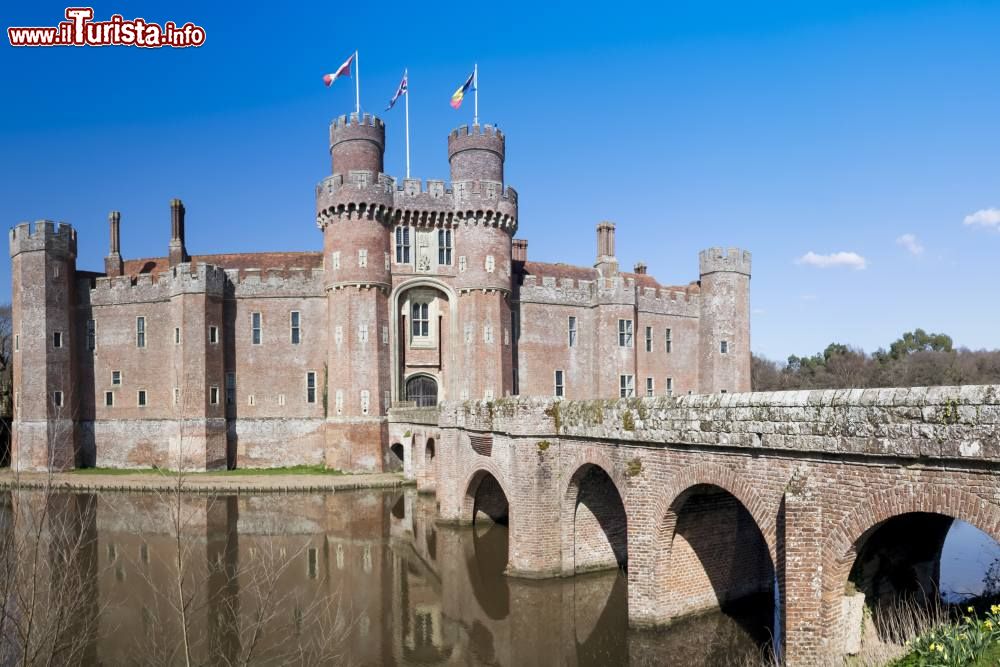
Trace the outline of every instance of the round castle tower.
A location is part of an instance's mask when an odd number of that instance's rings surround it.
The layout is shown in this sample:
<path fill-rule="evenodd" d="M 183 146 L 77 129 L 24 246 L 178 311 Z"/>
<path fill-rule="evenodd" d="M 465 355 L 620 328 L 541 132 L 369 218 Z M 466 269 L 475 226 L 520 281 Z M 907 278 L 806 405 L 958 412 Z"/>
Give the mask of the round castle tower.
<path fill-rule="evenodd" d="M 749 287 L 751 272 L 751 252 L 735 248 L 723 249 L 716 247 L 699 252 L 700 283 L 700 330 L 699 389 L 700 393 L 729 392 L 745 392 L 751 390 L 750 318 Z"/>
<path fill-rule="evenodd" d="M 317 187 L 317 224 L 324 232 L 324 261 L 327 288 L 349 285 L 365 285 L 387 289 L 391 281 L 386 259 L 389 248 L 390 235 L 386 223 L 393 204 L 394 181 L 382 173 L 385 141 L 385 126 L 381 120 L 369 114 L 337 117 L 330 125 L 330 151 L 332 162 L 332 174 Z"/>
<path fill-rule="evenodd" d="M 499 129 L 489 125 L 473 125 L 471 129 L 463 125 L 450 133 L 448 139 L 448 156 L 452 183 L 464 181 L 492 181 L 502 185 L 504 180 L 505 140 L 503 133 Z"/>
<path fill-rule="evenodd" d="M 459 126 L 449 134 L 447 146 L 457 223 L 456 246 L 465 258 L 465 269 L 457 273 L 456 284 L 460 289 L 473 290 L 485 289 L 511 291 L 511 240 L 516 230 L 516 199 L 512 206 L 504 186 L 505 136 L 500 130 L 490 125 Z"/>
<path fill-rule="evenodd" d="M 324 233 L 324 268 L 327 297 L 327 385 L 323 389 L 329 401 L 325 434 L 328 466 L 353 470 L 382 470 L 387 457 L 386 391 L 390 383 L 389 347 L 383 343 L 383 331 L 389 326 L 388 295 L 391 287 L 389 218 L 394 206 L 395 182 L 382 172 L 385 141 L 385 123 L 370 114 L 353 114 L 335 119 L 330 126 L 330 151 L 333 173 L 317 186 L 317 224 Z"/>

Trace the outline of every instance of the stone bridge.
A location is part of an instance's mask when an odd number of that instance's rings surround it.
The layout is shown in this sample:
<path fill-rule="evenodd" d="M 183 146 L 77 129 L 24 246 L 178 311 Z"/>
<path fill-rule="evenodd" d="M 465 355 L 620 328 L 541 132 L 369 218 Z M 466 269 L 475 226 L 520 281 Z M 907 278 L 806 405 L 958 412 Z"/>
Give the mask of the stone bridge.
<path fill-rule="evenodd" d="M 629 623 L 635 627 L 665 624 L 684 615 L 729 604 L 756 593 L 776 595 L 780 610 L 775 629 L 787 665 L 814 665 L 852 650 L 862 623 L 864 605 L 936 587 L 941 546 L 952 520 L 959 519 L 1000 540 L 1000 386 L 956 387 L 726 394 L 606 401 L 563 401 L 515 398 L 491 401 L 442 404 L 436 426 L 429 418 L 390 418 L 390 436 L 402 453 L 405 472 L 418 480 L 418 490 L 437 492 L 441 522 L 466 523 L 487 519 L 509 522 L 508 575 L 534 578 L 572 575 L 586 570 L 627 567 Z"/>

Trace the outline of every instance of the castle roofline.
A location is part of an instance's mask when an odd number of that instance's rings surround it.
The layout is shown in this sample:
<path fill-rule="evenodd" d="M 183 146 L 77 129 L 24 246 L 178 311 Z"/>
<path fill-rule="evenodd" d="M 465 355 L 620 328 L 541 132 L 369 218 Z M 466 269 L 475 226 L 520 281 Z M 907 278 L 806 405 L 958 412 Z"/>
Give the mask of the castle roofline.
<path fill-rule="evenodd" d="M 191 256 L 190 260 L 193 265 L 202 264 L 209 264 L 225 269 L 262 269 L 260 270 L 299 268 L 308 270 L 322 267 L 323 259 L 320 251 L 280 251 L 278 252 L 248 253 L 225 253 L 198 255 Z M 131 259 L 124 262 L 124 275 L 157 274 L 170 269 L 168 257 Z"/>

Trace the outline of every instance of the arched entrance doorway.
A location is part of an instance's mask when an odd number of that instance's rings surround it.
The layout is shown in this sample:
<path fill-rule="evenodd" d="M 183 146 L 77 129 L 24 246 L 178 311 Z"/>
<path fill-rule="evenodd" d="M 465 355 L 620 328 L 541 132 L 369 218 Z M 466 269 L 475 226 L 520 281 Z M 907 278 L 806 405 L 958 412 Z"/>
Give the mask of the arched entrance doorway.
<path fill-rule="evenodd" d="M 438 389 L 436 380 L 432 377 L 427 375 L 416 375 L 411 377 L 406 381 L 405 388 L 405 400 L 414 402 L 417 407 L 436 407 L 438 400 Z"/>

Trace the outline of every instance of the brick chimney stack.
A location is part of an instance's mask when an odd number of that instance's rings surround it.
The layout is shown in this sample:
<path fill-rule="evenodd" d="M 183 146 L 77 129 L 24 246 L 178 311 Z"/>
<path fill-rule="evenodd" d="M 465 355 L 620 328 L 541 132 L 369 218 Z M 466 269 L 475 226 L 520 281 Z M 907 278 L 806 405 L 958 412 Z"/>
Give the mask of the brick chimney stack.
<path fill-rule="evenodd" d="M 172 199 L 170 203 L 171 209 L 171 238 L 169 246 L 169 265 L 172 267 L 180 263 L 189 261 L 189 257 L 186 252 L 184 237 L 185 209 L 181 199 Z"/>
<path fill-rule="evenodd" d="M 618 273 L 618 264 L 615 254 L 615 223 L 604 221 L 597 225 L 597 259 L 595 266 L 603 277 L 610 277 Z"/>
<path fill-rule="evenodd" d="M 110 230 L 110 244 L 109 253 L 105 258 L 105 272 L 107 276 L 112 277 L 122 276 L 123 272 L 123 261 L 120 252 L 120 211 L 111 211 L 108 217 Z"/>
<path fill-rule="evenodd" d="M 528 241 L 524 239 L 514 239 L 512 242 L 512 260 L 516 262 L 527 262 L 527 257 Z"/>

